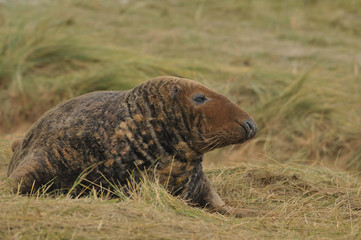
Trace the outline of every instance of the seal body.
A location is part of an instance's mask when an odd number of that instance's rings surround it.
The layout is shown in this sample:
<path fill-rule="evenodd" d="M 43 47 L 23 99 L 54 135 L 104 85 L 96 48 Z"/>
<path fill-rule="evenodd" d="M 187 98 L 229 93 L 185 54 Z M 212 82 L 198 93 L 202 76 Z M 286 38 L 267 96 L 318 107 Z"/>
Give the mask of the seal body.
<path fill-rule="evenodd" d="M 44 114 L 32 127 L 22 140 L 12 145 L 14 152 L 8 170 L 8 177 L 18 185 L 13 188 L 22 193 L 28 193 L 50 182 L 52 183 L 50 188 L 69 191 L 81 174 L 86 174 L 86 182 L 107 188 L 111 182 L 123 186 L 132 178 L 139 180 L 144 172 L 154 173 L 173 195 L 180 195 L 194 203 L 223 213 L 234 212 L 239 215 L 245 215 L 244 211 L 239 212 L 225 205 L 213 188 L 202 169 L 203 154 L 216 148 L 244 142 L 256 135 L 257 127 L 250 115 L 223 96 L 192 80 L 173 77 L 160 77 L 146 82 L 129 91 L 104 91 L 89 93 L 62 103 Z"/>

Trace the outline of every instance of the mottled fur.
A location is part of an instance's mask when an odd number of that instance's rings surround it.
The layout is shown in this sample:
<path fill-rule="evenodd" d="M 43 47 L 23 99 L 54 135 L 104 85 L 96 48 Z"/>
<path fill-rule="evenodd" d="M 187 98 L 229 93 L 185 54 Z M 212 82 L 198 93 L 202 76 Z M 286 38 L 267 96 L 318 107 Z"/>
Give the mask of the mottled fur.
<path fill-rule="evenodd" d="M 144 172 L 154 173 L 173 195 L 180 195 L 194 203 L 222 213 L 233 213 L 239 216 L 245 216 L 250 212 L 231 208 L 223 202 L 213 188 L 202 169 L 202 159 L 204 153 L 219 147 L 245 142 L 256 134 L 256 125 L 247 113 L 223 96 L 192 80 L 170 77 L 161 77 L 148 81 L 129 91 L 104 91 L 90 93 L 67 101 L 50 110 L 39 119 L 21 141 L 13 144 L 14 153 L 8 169 L 8 177 L 16 183 L 22 182 L 20 187 L 16 186 L 14 190 L 20 189 L 21 193 L 27 193 L 32 189 L 36 189 L 52 180 L 51 189 L 69 190 L 78 176 L 87 168 L 93 167 L 91 172 L 87 175 L 87 179 L 105 187 L 109 186 L 109 180 L 125 186 L 131 175 L 138 180 Z M 199 95 L 205 96 L 207 100 L 203 103 L 196 102 L 195 98 Z"/>

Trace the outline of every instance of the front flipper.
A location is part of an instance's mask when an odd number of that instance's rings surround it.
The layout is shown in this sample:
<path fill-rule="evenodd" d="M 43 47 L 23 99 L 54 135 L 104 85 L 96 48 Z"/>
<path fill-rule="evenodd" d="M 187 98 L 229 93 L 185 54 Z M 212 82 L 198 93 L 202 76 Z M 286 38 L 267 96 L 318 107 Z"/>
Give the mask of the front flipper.
<path fill-rule="evenodd" d="M 243 217 L 256 216 L 262 213 L 261 212 L 249 209 L 245 209 L 235 208 L 228 205 L 223 201 L 214 189 L 212 185 L 200 166 L 199 168 L 193 176 L 188 186 L 188 191 L 185 195 L 185 198 L 198 205 L 202 207 L 206 207 L 208 209 L 213 212 L 217 212 L 222 214 L 234 216 L 239 217 Z"/>
<path fill-rule="evenodd" d="M 202 187 L 201 196 L 204 196 L 204 199 L 200 202 L 204 203 L 202 205 L 212 211 L 221 213 L 222 214 L 230 215 L 238 217 L 244 217 L 255 216 L 259 214 L 257 211 L 249 209 L 245 209 L 235 208 L 228 205 L 223 201 L 214 189 L 212 185 L 209 180 L 205 174 L 203 174 Z"/>

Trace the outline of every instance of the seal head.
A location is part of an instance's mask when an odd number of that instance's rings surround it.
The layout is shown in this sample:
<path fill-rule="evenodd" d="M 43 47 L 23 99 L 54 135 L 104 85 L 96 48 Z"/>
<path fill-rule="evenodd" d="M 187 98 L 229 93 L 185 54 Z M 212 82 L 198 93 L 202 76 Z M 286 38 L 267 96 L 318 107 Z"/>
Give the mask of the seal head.
<path fill-rule="evenodd" d="M 254 137 L 257 131 L 257 125 L 247 112 L 243 110 L 224 96 L 212 90 L 197 82 L 186 79 L 172 78 L 168 78 L 165 82 L 164 79 L 154 79 L 155 83 L 164 81 L 155 92 L 154 96 L 150 97 L 151 101 L 155 101 L 164 103 L 164 110 L 159 112 L 164 113 L 163 119 L 167 119 L 173 126 L 173 131 L 183 135 L 187 137 L 187 142 L 191 144 L 194 150 L 200 153 L 205 153 L 214 149 L 232 144 L 237 144 L 242 143 Z M 170 99 L 159 99 L 163 96 L 169 95 Z"/>

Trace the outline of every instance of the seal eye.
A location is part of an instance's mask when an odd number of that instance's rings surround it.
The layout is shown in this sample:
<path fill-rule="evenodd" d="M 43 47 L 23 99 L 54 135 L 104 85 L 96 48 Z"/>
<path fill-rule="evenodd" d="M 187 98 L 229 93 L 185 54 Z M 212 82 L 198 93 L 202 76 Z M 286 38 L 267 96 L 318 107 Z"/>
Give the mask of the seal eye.
<path fill-rule="evenodd" d="M 200 94 L 198 94 L 194 96 L 193 101 L 197 104 L 202 104 L 207 101 L 207 99 L 204 95 Z"/>

